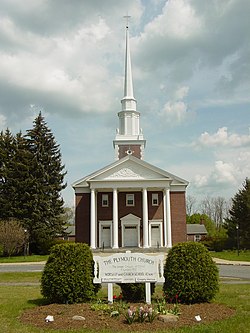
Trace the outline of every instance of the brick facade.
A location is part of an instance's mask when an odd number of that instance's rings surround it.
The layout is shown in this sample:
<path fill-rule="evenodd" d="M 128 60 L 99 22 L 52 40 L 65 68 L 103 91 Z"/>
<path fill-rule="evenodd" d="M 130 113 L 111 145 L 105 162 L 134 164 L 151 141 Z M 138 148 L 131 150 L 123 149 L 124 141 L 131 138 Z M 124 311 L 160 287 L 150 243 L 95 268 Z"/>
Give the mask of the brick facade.
<path fill-rule="evenodd" d="M 126 156 L 127 155 L 127 151 L 130 150 L 132 153 L 132 155 L 138 158 L 141 158 L 141 145 L 119 145 L 118 148 L 118 158 L 120 159 Z"/>
<path fill-rule="evenodd" d="M 171 216 L 172 238 L 173 244 L 180 242 L 186 241 L 187 238 L 186 233 L 186 219 L 185 196 L 185 192 L 170 192 L 171 212 Z M 118 192 L 118 236 L 119 246 L 121 246 L 121 218 L 129 214 L 132 214 L 141 218 L 140 233 L 140 239 L 142 244 L 143 231 L 142 233 L 142 192 Z M 83 242 L 90 244 L 90 193 L 85 193 L 83 194 L 76 194 L 76 242 Z M 97 221 L 112 221 L 113 213 L 113 192 L 97 192 Z M 162 230 L 164 234 L 163 213 L 163 195 L 162 191 L 148 191 L 148 220 L 157 220 L 162 221 Z M 134 194 L 135 202 L 135 206 L 126 206 L 126 193 Z M 152 193 L 158 193 L 159 205 L 154 207 L 152 204 Z M 108 195 L 108 207 L 102 207 L 102 194 Z M 97 247 L 102 247 L 99 243 L 99 237 L 97 237 Z M 99 230 L 97 230 L 97 234 L 99 234 Z"/>
<path fill-rule="evenodd" d="M 88 193 L 84 193 L 82 194 L 76 194 L 75 199 L 75 208 L 76 206 L 75 215 L 76 239 L 76 242 L 83 242 L 89 244 L 90 244 L 90 194 Z"/>
<path fill-rule="evenodd" d="M 171 192 L 170 194 L 171 210 L 172 232 L 172 240 L 173 244 L 186 241 L 186 209 L 185 196 L 185 192 Z"/>

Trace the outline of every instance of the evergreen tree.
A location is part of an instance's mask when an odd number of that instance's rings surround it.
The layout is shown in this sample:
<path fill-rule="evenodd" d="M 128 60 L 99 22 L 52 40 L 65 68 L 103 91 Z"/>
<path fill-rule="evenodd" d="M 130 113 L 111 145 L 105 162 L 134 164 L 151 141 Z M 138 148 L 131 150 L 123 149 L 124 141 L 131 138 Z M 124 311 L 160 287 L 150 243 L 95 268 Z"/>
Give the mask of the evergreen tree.
<path fill-rule="evenodd" d="M 232 200 L 232 207 L 229 212 L 230 216 L 226 221 L 226 226 L 228 235 L 232 246 L 235 247 L 237 246 L 237 226 L 240 234 L 240 248 L 246 248 L 250 249 L 250 180 L 246 179 L 244 185 L 243 183 L 243 188 L 238 191 Z"/>
<path fill-rule="evenodd" d="M 29 168 L 31 180 L 29 191 L 29 203 L 31 207 L 29 219 L 26 221 L 30 237 L 31 247 L 36 250 L 43 251 L 48 243 L 54 239 L 58 234 L 62 234 L 64 229 L 63 225 L 63 221 L 60 217 L 63 212 L 63 200 L 61 196 L 61 192 L 66 186 L 64 179 L 65 174 L 61 159 L 61 154 L 59 148 L 51 131 L 48 127 L 41 113 L 34 119 L 33 128 L 27 131 L 26 139 L 28 143 L 28 148 L 32 155 L 32 161 Z"/>
<path fill-rule="evenodd" d="M 66 186 L 64 182 L 65 171 L 61 161 L 61 153 L 52 133 L 41 114 L 34 120 L 34 124 L 32 129 L 28 131 L 25 137 L 20 133 L 15 136 L 12 135 L 9 129 L 0 133 L 0 219 L 8 220 L 15 219 L 19 220 L 23 227 L 28 230 L 32 251 L 40 250 L 44 251 L 45 247 L 49 247 L 50 243 L 58 234 L 62 234 L 64 222 L 62 215 L 64 213 L 63 200 L 61 197 L 61 192 Z"/>
<path fill-rule="evenodd" d="M 30 186 L 30 172 L 29 168 L 32 158 L 32 156 L 28 149 L 27 141 L 20 132 L 14 137 L 8 129 L 0 134 L 0 158 L 1 162 L 0 169 L 0 218 L 3 219 L 9 220 L 13 218 L 21 221 L 25 225 L 25 219 L 29 219 L 30 207 L 27 203 L 29 199 L 27 196 Z"/>
<path fill-rule="evenodd" d="M 15 153 L 15 139 L 11 133 L 9 129 L 4 132 L 0 132 L 0 219 L 4 219 L 14 217 L 13 206 L 13 202 L 12 198 L 15 193 L 15 182 L 11 179 L 11 175 L 13 170 L 13 160 Z"/>
<path fill-rule="evenodd" d="M 28 228 L 26 225 L 30 218 L 30 213 L 32 209 L 32 203 L 30 199 L 30 188 L 32 188 L 33 177 L 32 177 L 30 168 L 33 158 L 32 154 L 28 148 L 28 143 L 24 136 L 23 136 L 21 132 L 16 135 L 15 140 L 15 153 L 13 157 L 11 179 L 13 179 L 15 190 L 15 194 L 12 198 L 13 204 L 13 216 L 17 219 L 22 222 L 24 228 Z"/>

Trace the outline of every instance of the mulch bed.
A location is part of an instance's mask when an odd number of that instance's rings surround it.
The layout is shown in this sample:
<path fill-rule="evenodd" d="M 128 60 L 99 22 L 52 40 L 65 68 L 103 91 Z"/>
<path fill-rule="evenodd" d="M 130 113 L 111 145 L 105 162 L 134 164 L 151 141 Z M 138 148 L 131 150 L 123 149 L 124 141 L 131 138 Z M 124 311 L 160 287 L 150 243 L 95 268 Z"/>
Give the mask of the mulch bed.
<path fill-rule="evenodd" d="M 41 328 L 66 329 L 76 329 L 85 328 L 90 330 L 99 331 L 103 329 L 108 329 L 113 332 L 122 331 L 152 331 L 168 328 L 174 328 L 186 326 L 199 325 L 202 323 L 209 323 L 225 319 L 235 314 L 235 310 L 224 305 L 213 303 L 201 303 L 203 304 L 185 305 L 180 305 L 180 309 L 181 313 L 177 322 L 165 323 L 156 318 L 152 323 L 147 322 L 141 323 L 133 323 L 129 325 L 126 323 L 122 315 L 117 318 L 111 317 L 99 311 L 94 311 L 90 309 L 91 304 L 75 304 L 69 305 L 53 304 L 41 306 L 37 306 L 31 309 L 24 311 L 20 318 L 23 323 L 32 325 Z M 72 317 L 77 315 L 85 317 L 84 321 L 73 320 Z M 54 322 L 45 322 L 45 318 L 49 315 L 54 316 Z M 195 318 L 198 314 L 201 318 L 201 322 L 197 322 Z"/>

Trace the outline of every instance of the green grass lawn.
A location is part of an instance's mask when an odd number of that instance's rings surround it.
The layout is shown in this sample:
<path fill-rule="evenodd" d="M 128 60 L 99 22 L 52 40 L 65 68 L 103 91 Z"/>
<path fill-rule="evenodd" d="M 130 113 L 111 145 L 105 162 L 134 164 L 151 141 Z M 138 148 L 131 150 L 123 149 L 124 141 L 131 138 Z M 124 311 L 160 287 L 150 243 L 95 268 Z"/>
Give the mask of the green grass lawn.
<path fill-rule="evenodd" d="M 250 333 L 250 284 L 234 284 L 230 285 L 226 284 L 220 284 L 220 291 L 216 297 L 215 302 L 223 303 L 231 307 L 236 308 L 236 315 L 226 320 L 221 321 L 208 325 L 203 325 L 203 324 L 193 327 L 187 327 L 179 329 L 167 330 L 158 331 L 161 333 L 225 333 L 233 333 L 237 332 L 242 333 Z M 30 326 L 25 325 L 19 322 L 18 318 L 22 311 L 28 308 L 36 306 L 42 299 L 39 286 L 13 286 L 0 285 L 0 310 L 1 332 L 8 333 L 68 333 L 73 331 L 64 330 L 40 329 Z M 0 273 L 0 282 L 35 282 L 40 280 L 41 273 Z M 91 331 L 82 329 L 74 332 L 83 333 L 83 332 L 88 333 Z M 109 332 L 107 329 L 105 333 Z"/>
<path fill-rule="evenodd" d="M 249 261 L 250 263 L 250 250 L 240 251 L 239 253 L 239 257 L 237 252 L 236 250 L 234 251 L 213 252 L 211 252 L 211 256 L 218 258 L 229 260 L 238 261 Z M 11 263 L 30 262 L 34 262 L 47 261 L 48 257 L 48 255 L 33 255 L 29 256 L 18 256 L 7 258 L 9 257 L 0 257 L 0 263 Z"/>
<path fill-rule="evenodd" d="M 29 256 L 22 256 L 4 257 L 0 257 L 0 263 L 11 263 L 28 262 L 37 262 L 46 261 L 48 259 L 48 255 L 31 255 Z"/>
<path fill-rule="evenodd" d="M 239 256 L 236 249 L 235 251 L 231 251 L 215 252 L 211 252 L 212 257 L 216 257 L 217 258 L 229 260 L 236 261 L 249 261 L 250 263 L 250 250 L 240 251 L 239 252 Z"/>
<path fill-rule="evenodd" d="M 2 272 L 4 273 L 0 273 L 0 283 L 39 283 L 41 278 L 41 272 L 17 272 L 19 273 L 13 272 Z"/>

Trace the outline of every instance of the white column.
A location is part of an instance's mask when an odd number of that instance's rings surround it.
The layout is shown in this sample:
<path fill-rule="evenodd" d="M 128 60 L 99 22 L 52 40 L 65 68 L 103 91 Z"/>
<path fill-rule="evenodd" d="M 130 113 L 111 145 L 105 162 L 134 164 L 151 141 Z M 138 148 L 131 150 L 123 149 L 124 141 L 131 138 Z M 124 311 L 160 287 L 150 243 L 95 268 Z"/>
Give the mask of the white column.
<path fill-rule="evenodd" d="M 96 247 L 96 200 L 95 189 L 91 189 L 91 206 L 90 223 L 90 247 L 93 249 L 97 248 Z"/>
<path fill-rule="evenodd" d="M 112 231 L 113 229 L 113 245 L 112 247 L 116 249 L 117 247 L 118 249 L 118 198 L 117 189 L 113 189 L 113 226 Z"/>
<path fill-rule="evenodd" d="M 148 248 L 149 246 L 149 234 L 148 217 L 148 206 L 147 193 L 147 189 L 145 188 L 143 188 L 143 246 L 144 248 Z"/>
<path fill-rule="evenodd" d="M 171 224 L 171 213 L 170 196 L 170 189 L 167 188 L 166 191 L 166 215 L 167 233 L 167 246 L 168 248 L 172 248 L 172 241 Z"/>
<path fill-rule="evenodd" d="M 163 219 L 164 235 L 164 247 L 167 247 L 167 216 L 166 199 L 166 189 L 164 189 L 163 192 Z"/>

